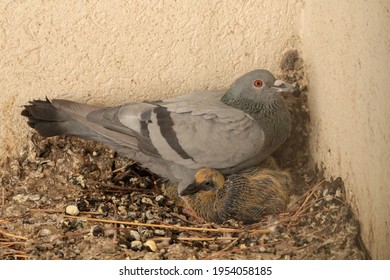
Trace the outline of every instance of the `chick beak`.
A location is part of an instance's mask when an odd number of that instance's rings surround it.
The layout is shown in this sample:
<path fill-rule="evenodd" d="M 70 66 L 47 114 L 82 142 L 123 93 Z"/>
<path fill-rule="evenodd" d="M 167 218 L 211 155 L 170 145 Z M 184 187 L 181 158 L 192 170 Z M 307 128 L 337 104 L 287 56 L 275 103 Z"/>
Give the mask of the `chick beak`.
<path fill-rule="evenodd" d="M 190 184 L 185 188 L 185 189 L 180 192 L 180 196 L 185 196 L 192 195 L 198 192 L 202 189 L 201 186 L 201 185 L 194 183 Z"/>
<path fill-rule="evenodd" d="M 189 184 L 185 189 L 180 192 L 180 196 L 185 196 L 192 195 L 200 191 L 208 191 L 213 189 L 215 185 L 211 184 L 194 183 L 196 182 Z"/>
<path fill-rule="evenodd" d="M 294 90 L 293 86 L 290 84 L 281 80 L 276 80 L 273 86 L 271 87 L 275 89 L 279 92 L 293 92 Z"/>

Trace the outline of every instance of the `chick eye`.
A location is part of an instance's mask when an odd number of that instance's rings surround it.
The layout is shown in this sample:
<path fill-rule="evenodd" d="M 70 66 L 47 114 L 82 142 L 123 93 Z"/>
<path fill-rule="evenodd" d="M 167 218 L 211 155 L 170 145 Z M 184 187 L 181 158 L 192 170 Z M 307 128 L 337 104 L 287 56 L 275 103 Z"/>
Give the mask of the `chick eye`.
<path fill-rule="evenodd" d="M 260 80 L 255 80 L 253 83 L 254 86 L 257 87 L 261 87 L 263 84 L 264 83 Z"/>

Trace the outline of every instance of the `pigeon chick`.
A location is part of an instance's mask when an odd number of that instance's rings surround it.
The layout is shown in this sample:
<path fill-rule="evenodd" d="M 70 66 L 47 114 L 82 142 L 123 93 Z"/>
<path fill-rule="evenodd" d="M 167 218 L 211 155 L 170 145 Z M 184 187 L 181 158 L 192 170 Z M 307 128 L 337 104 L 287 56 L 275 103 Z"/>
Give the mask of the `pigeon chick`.
<path fill-rule="evenodd" d="M 236 80 L 227 91 L 218 91 L 191 93 L 178 97 L 152 102 L 131 102 L 117 107 L 100 107 L 61 99 L 47 100 L 35 100 L 26 105 L 21 114 L 28 118 L 28 125 L 45 137 L 60 135 L 71 135 L 94 140 L 110 145 L 120 153 L 140 163 L 151 171 L 177 184 L 179 193 L 193 181 L 194 175 L 199 168 L 206 166 L 219 170 L 223 174 L 228 175 L 258 164 L 279 147 L 285 140 L 289 134 L 291 126 L 291 116 L 279 92 L 292 90 L 291 85 L 279 81 L 267 70 L 258 69 L 245 74 Z"/>
<path fill-rule="evenodd" d="M 189 185 L 180 194 L 195 214 L 208 222 L 222 223 L 230 219 L 234 219 L 246 223 L 251 223 L 258 222 L 263 215 L 274 214 L 284 210 L 288 203 L 288 195 L 292 180 L 289 173 L 277 170 L 261 169 L 257 169 L 252 171 L 230 176 L 225 180 L 224 176 L 215 169 L 205 168 L 200 168 L 195 175 L 195 182 Z"/>

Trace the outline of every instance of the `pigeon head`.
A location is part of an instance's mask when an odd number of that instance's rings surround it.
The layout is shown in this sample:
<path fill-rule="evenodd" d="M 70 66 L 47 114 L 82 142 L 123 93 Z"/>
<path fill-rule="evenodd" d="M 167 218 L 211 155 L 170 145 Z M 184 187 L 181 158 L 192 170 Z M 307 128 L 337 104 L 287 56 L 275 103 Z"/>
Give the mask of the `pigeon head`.
<path fill-rule="evenodd" d="M 290 91 L 293 89 L 291 85 L 285 82 L 276 79 L 272 73 L 263 69 L 256 69 L 241 76 L 232 84 L 221 100 L 226 104 L 243 110 L 249 113 L 256 111 L 261 110 L 265 107 L 276 102 L 280 102 L 279 92 Z"/>
<path fill-rule="evenodd" d="M 180 194 L 182 196 L 188 196 L 193 195 L 198 193 L 201 194 L 203 193 L 207 195 L 206 193 L 214 193 L 218 188 L 223 186 L 225 182 L 224 176 L 218 171 L 210 168 L 200 168 L 195 174 L 195 181 L 191 184 L 186 187 Z"/>

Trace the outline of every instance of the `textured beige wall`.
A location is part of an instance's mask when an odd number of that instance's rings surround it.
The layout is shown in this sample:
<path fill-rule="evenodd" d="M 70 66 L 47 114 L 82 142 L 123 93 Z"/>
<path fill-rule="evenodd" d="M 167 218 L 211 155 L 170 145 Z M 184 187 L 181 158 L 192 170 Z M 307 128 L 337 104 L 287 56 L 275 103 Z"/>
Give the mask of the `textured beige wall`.
<path fill-rule="evenodd" d="M 309 66 L 307 70 L 310 87 L 309 103 L 313 120 L 312 153 L 316 160 L 325 164 L 328 174 L 343 177 L 346 183 L 348 198 L 361 221 L 363 239 L 373 257 L 390 259 L 390 54 L 390 1 L 377 1 L 334 0 L 330 1 L 307 1 L 301 15 L 300 34 L 303 45 L 303 54 L 305 61 Z"/>
<path fill-rule="evenodd" d="M 189 1 L 127 1 L 123 0 L 91 1 L 37 1 L 8 1 L 0 0 L 0 122 L 0 150 L 14 151 L 21 143 L 25 143 L 28 130 L 24 120 L 19 116 L 22 105 L 32 98 L 58 97 L 95 103 L 116 104 L 131 100 L 156 99 L 177 95 L 192 90 L 212 89 L 226 87 L 232 80 L 246 71 L 261 67 L 276 71 L 282 53 L 295 43 L 296 14 L 299 8 L 294 1 L 211 1 L 207 0 Z"/>
<path fill-rule="evenodd" d="M 297 35 L 302 39 L 302 52 L 308 67 L 307 72 L 310 83 L 310 105 L 313 121 L 312 150 L 316 161 L 324 163 L 328 173 L 345 178 L 349 198 L 362 222 L 363 239 L 375 258 L 390 258 L 390 192 L 389 188 L 390 142 L 390 40 L 389 1 L 298 1 L 268 1 L 264 0 L 242 1 L 173 1 L 124 1 L 119 0 L 105 1 L 8 1 L 0 0 L 0 151 L 12 152 L 21 150 L 27 139 L 28 128 L 20 115 L 21 106 L 32 98 L 57 97 L 103 104 L 116 104 L 130 100 L 154 99 L 177 95 L 187 91 L 225 87 L 237 76 L 250 69 L 264 67 L 276 72 L 282 53 L 292 47 L 298 46 Z"/>

